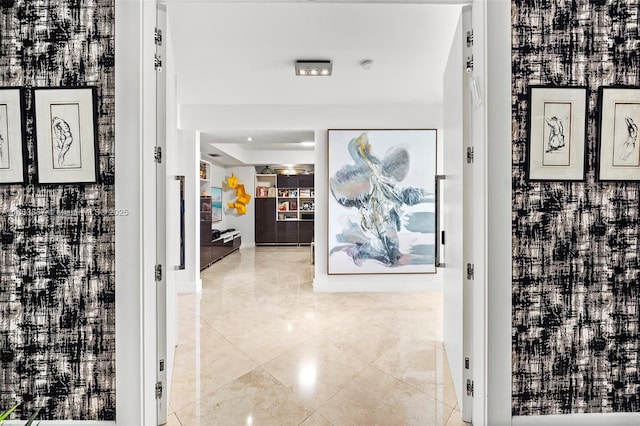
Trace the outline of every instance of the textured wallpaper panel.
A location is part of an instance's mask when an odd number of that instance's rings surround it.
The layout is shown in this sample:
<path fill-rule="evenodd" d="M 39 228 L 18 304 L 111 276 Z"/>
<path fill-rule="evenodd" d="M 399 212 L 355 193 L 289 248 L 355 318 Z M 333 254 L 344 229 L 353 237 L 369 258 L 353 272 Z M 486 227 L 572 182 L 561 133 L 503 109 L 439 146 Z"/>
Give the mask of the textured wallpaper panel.
<path fill-rule="evenodd" d="M 640 85 L 640 0 L 529 1 L 512 1 L 513 112 L 513 415 L 519 415 L 640 411 L 640 336 L 638 328 L 640 324 L 640 185 L 636 183 L 601 183 L 596 181 L 598 112 L 597 93 L 599 85 Z M 526 182 L 527 86 L 540 85 L 588 86 L 588 104 L 586 181 L 577 183 Z"/>
<path fill-rule="evenodd" d="M 28 114 L 26 119 L 29 185 L 0 185 L 0 409 L 24 400 L 19 417 L 25 418 L 37 407 L 43 407 L 42 418 L 50 420 L 113 420 L 115 416 L 115 225 L 110 211 L 114 206 L 114 0 L 0 0 L 0 86 L 24 87 L 96 86 L 98 95 L 99 185 L 34 185 L 35 172 L 32 91 L 27 90 L 26 103 Z"/>

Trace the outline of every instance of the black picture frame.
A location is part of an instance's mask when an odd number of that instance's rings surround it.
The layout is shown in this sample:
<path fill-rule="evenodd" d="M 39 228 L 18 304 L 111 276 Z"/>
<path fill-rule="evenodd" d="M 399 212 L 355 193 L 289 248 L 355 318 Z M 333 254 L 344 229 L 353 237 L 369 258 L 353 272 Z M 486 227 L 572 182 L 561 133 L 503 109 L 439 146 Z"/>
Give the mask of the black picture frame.
<path fill-rule="evenodd" d="M 19 184 L 27 182 L 28 177 L 26 161 L 27 157 L 26 140 L 25 93 L 25 89 L 21 87 L 0 87 L 0 184 Z"/>
<path fill-rule="evenodd" d="M 96 86 L 79 87 L 33 88 L 35 142 L 37 162 L 37 181 L 41 184 L 62 184 L 66 183 L 83 184 L 98 182 L 98 138 L 97 93 Z"/>
<path fill-rule="evenodd" d="M 587 132 L 587 86 L 572 86 L 566 87 L 533 85 L 528 87 L 527 158 L 526 176 L 528 181 L 584 181 L 586 176 Z"/>
<path fill-rule="evenodd" d="M 597 175 L 599 181 L 640 181 L 640 143 L 638 131 L 640 124 L 640 88 L 636 86 L 601 86 L 598 91 L 598 148 Z"/>

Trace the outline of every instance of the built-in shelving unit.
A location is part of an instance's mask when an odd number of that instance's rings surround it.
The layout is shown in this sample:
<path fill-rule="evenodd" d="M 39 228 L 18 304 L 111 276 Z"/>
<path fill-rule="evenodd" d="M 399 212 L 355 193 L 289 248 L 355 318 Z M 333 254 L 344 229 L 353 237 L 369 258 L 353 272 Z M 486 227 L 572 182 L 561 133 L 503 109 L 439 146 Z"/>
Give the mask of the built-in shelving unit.
<path fill-rule="evenodd" d="M 314 175 L 291 175 L 275 174 L 271 175 L 257 174 L 256 179 L 255 221 L 256 227 L 256 244 L 310 244 L 313 238 L 315 203 Z"/>
<path fill-rule="evenodd" d="M 214 235 L 212 228 L 212 199 L 211 194 L 212 172 L 211 163 L 201 160 L 199 173 L 200 185 L 200 268 L 201 270 L 240 248 L 241 242 L 241 236 L 239 231 L 231 230 L 220 232 Z"/>
<path fill-rule="evenodd" d="M 200 161 L 199 177 L 200 179 L 200 196 L 211 196 L 211 163 L 201 160 Z"/>

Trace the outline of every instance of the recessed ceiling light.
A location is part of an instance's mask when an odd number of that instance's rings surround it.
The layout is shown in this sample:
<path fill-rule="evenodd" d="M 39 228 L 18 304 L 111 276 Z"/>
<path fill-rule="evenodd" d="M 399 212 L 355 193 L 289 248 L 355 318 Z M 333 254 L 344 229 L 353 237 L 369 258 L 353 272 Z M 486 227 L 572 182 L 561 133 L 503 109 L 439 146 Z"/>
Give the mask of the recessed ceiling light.
<path fill-rule="evenodd" d="M 314 146 L 315 144 L 315 142 L 313 141 L 303 141 L 299 143 L 303 146 Z"/>
<path fill-rule="evenodd" d="M 251 137 L 247 137 L 247 139 L 245 140 L 249 141 L 253 141 L 253 138 Z"/>

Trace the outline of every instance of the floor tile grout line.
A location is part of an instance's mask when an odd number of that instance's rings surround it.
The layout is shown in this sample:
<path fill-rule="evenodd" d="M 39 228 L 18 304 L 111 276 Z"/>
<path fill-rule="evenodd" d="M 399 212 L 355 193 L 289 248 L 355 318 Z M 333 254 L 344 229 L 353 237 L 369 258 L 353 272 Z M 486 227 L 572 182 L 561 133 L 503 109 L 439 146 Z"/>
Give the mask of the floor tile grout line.
<path fill-rule="evenodd" d="M 391 373 L 377 366 L 371 365 L 375 368 L 388 375 L 419 392 L 435 400 L 440 403 L 445 405 L 449 408 L 453 409 L 454 408 L 445 401 L 442 400 L 436 396 L 431 395 L 410 383 L 406 381 L 392 373 Z M 439 384 L 435 386 L 440 386 Z M 446 385 L 441 385 L 444 386 Z"/>

